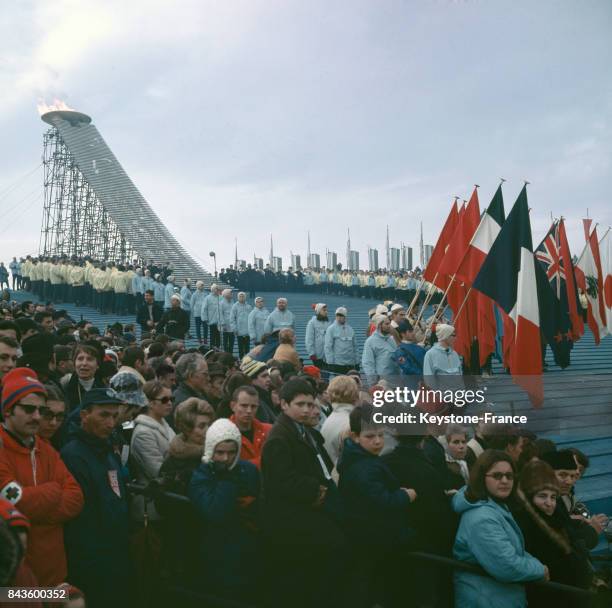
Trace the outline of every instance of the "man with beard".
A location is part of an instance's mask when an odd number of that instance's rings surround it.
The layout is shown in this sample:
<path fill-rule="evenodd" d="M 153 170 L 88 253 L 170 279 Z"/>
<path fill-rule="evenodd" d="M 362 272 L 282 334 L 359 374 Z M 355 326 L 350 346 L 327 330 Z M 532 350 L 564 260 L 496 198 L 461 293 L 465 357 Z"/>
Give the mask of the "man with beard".
<path fill-rule="evenodd" d="M 305 336 L 305 341 L 306 351 L 309 357 L 315 366 L 321 369 L 325 367 L 325 334 L 329 324 L 327 304 L 323 303 L 317 303 L 314 308 L 315 314 L 309 321 L 306 327 Z"/>
<path fill-rule="evenodd" d="M 293 313 L 287 309 L 288 302 L 286 298 L 281 297 L 277 299 L 277 305 L 274 311 L 271 313 L 266 321 L 264 328 L 264 334 L 269 335 L 279 330 L 286 328 L 290 328 L 295 329 L 295 318 Z"/>
<path fill-rule="evenodd" d="M 396 349 L 396 345 L 395 341 L 391 335 L 391 321 L 386 315 L 378 314 L 373 317 L 373 322 L 376 329 L 365 341 L 362 357 L 362 369 L 369 383 L 375 382 L 380 376 L 393 376 L 399 374 L 399 369 L 393 357 Z"/>

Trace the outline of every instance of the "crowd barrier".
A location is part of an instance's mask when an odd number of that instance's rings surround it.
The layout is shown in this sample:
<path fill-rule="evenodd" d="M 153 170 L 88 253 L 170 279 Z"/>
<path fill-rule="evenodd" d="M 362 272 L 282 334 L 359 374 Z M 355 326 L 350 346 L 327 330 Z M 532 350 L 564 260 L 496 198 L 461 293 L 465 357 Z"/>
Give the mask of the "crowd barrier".
<path fill-rule="evenodd" d="M 551 604 L 555 605 L 552 599 L 562 593 L 564 598 L 575 600 L 575 605 L 584 608 L 603 608 L 612 606 L 612 591 L 605 591 L 600 593 L 552 581 L 537 581 L 528 584 L 551 594 Z M 213 606 L 221 608 L 258 608 L 252 605 L 221 598 L 175 584 L 168 584 L 166 592 L 172 597 L 181 597 L 188 601 L 193 601 L 194 605 L 200 602 L 204 606 Z M 413 551 L 408 554 L 409 559 L 430 564 L 433 566 L 471 572 L 485 577 L 489 577 L 488 573 L 481 567 L 440 555 L 417 551 Z M 143 495 L 151 499 L 162 496 L 166 499 L 183 503 L 190 503 L 189 499 L 185 496 L 161 490 L 161 486 L 154 482 L 147 486 L 135 483 L 128 483 L 128 490 L 133 493 Z M 596 561 L 610 561 L 610 556 L 600 556 L 595 556 Z"/>

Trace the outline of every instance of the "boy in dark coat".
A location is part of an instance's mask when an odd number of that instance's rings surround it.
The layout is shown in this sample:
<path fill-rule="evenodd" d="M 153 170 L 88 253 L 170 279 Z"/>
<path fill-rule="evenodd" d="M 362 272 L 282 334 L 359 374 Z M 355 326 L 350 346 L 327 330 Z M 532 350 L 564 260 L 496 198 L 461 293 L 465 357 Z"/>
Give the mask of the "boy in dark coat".
<path fill-rule="evenodd" d="M 339 489 L 343 502 L 349 535 L 353 542 L 353 553 L 358 574 L 354 578 L 362 584 L 354 600 L 365 606 L 370 606 L 375 600 L 377 578 L 381 583 L 380 593 L 387 595 L 392 588 L 392 581 L 386 580 L 393 571 L 392 565 L 410 545 L 415 533 L 409 527 L 410 504 L 418 498 L 414 489 L 401 487 L 387 465 L 379 456 L 384 446 L 384 428 L 372 424 L 372 408 L 367 406 L 355 407 L 350 414 L 350 437 L 346 439 L 338 466 L 339 476 Z M 393 605 L 393 598 L 387 598 L 388 605 Z"/>
<path fill-rule="evenodd" d="M 113 450 L 109 438 L 116 424 L 123 403 L 112 389 L 93 389 L 88 391 L 80 411 L 81 426 L 61 451 L 62 459 L 83 490 L 84 506 L 79 516 L 65 525 L 65 540 L 68 563 L 69 580 L 85 592 L 88 608 L 130 606 L 131 570 L 128 533 L 129 522 L 127 493 L 120 460 Z"/>
<path fill-rule="evenodd" d="M 413 428 L 413 435 L 398 435 L 398 444 L 394 450 L 383 458 L 400 484 L 405 487 L 414 488 L 419 498 L 411 507 L 411 522 L 416 532 L 413 544 L 415 550 L 438 554 L 450 557 L 457 527 L 457 517 L 451 507 L 450 500 L 446 493 L 446 474 L 431 463 L 422 448 L 426 428 Z M 427 605 L 443 605 L 453 602 L 446 597 L 452 587 L 451 572 L 446 568 L 436 569 L 427 564 L 420 565 L 418 561 L 412 561 L 409 575 L 419 583 L 414 585 L 412 598 L 417 606 L 420 602 Z"/>
<path fill-rule="evenodd" d="M 323 446 L 322 435 L 307 425 L 316 407 L 313 387 L 302 379 L 293 379 L 285 383 L 280 393 L 282 412 L 269 434 L 262 453 L 263 501 L 263 521 L 269 571 L 276 573 L 275 583 L 270 588 L 270 606 L 336 606 L 336 599 L 342 592 L 343 574 L 341 568 L 345 545 L 344 535 L 336 520 L 339 510 L 339 497 L 331 475 L 333 464 Z"/>

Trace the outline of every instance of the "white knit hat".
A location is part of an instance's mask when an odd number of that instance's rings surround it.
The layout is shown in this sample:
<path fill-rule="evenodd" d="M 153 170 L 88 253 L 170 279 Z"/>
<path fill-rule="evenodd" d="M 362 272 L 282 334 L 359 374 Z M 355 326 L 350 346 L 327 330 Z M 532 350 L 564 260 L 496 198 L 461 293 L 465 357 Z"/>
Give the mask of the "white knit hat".
<path fill-rule="evenodd" d="M 376 328 L 377 327 L 384 321 L 388 318 L 385 314 L 377 314 L 373 317 L 372 321 Z"/>
<path fill-rule="evenodd" d="M 212 462 L 214 452 L 218 444 L 225 441 L 234 441 L 238 446 L 236 457 L 234 461 L 229 467 L 229 469 L 234 468 L 240 458 L 241 438 L 241 434 L 237 426 L 227 418 L 220 418 L 213 423 L 208 429 L 206 433 L 203 462 L 208 463 Z"/>
<path fill-rule="evenodd" d="M 376 306 L 375 313 L 377 315 L 387 315 L 388 313 L 388 308 L 384 304 L 380 304 Z"/>
<path fill-rule="evenodd" d="M 315 306 L 314 310 L 317 315 L 321 312 L 322 309 L 327 307 L 328 306 L 324 303 L 317 303 Z"/>
<path fill-rule="evenodd" d="M 335 312 L 336 315 L 341 315 L 346 317 L 348 313 L 347 312 L 347 308 L 345 307 L 338 307 Z"/>
<path fill-rule="evenodd" d="M 228 288 L 222 290 L 222 296 L 231 295 L 232 293 L 232 289 Z"/>
<path fill-rule="evenodd" d="M 210 288 L 211 292 L 214 292 L 218 287 L 216 283 L 213 283 Z"/>
<path fill-rule="evenodd" d="M 446 340 L 455 332 L 455 328 L 451 325 L 445 324 L 437 324 L 435 333 L 439 341 Z"/>

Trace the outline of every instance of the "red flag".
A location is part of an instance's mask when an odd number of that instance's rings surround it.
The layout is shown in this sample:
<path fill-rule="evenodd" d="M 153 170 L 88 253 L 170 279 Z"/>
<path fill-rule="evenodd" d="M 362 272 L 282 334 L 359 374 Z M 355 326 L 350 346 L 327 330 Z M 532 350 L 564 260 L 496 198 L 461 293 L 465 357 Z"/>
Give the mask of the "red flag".
<path fill-rule="evenodd" d="M 457 270 L 467 251 L 471 240 L 480 222 L 480 213 L 477 189 L 475 188 L 463 214 L 461 216 L 438 270 L 439 274 L 446 274 L 450 276 L 456 274 Z"/>
<path fill-rule="evenodd" d="M 478 334 L 477 323 L 477 299 L 475 294 L 468 294 L 469 287 L 455 280 L 447 292 L 447 299 L 450 307 L 454 313 L 454 321 L 457 337 L 454 348 L 467 362 L 471 362 L 471 347 Z M 477 190 L 475 187 L 469 202 L 460 218 L 443 260 L 438 270 L 439 274 L 446 275 L 450 281 L 468 249 L 471 240 L 480 222 L 480 214 Z M 461 316 L 457 319 L 457 314 L 463 305 Z"/>
<path fill-rule="evenodd" d="M 590 235 L 587 243 L 575 267 L 576 280 L 578 285 L 586 295 L 588 303 L 587 322 L 594 336 L 596 344 L 599 344 L 601 338 L 607 335 L 605 304 L 604 300 L 603 277 L 596 227 Z"/>
<path fill-rule="evenodd" d="M 592 219 L 586 218 L 582 220 L 583 222 L 583 226 L 585 237 L 585 242 L 589 242 L 590 229 L 592 221 Z"/>
<path fill-rule="evenodd" d="M 446 279 L 438 273 L 439 266 L 444 257 L 447 247 L 456 228 L 459 216 L 456 201 L 453 204 L 428 263 L 423 274 L 423 278 L 427 281 L 436 285 L 441 289 L 446 290 L 448 283 Z"/>
<path fill-rule="evenodd" d="M 582 315 L 578 308 L 579 303 L 573 263 L 567 238 L 563 219 L 560 219 L 558 231 L 559 237 L 559 246 L 561 257 L 561 262 L 565 271 L 568 306 L 569 314 L 572 327 L 572 339 L 575 343 L 584 333 L 584 324 Z"/>

